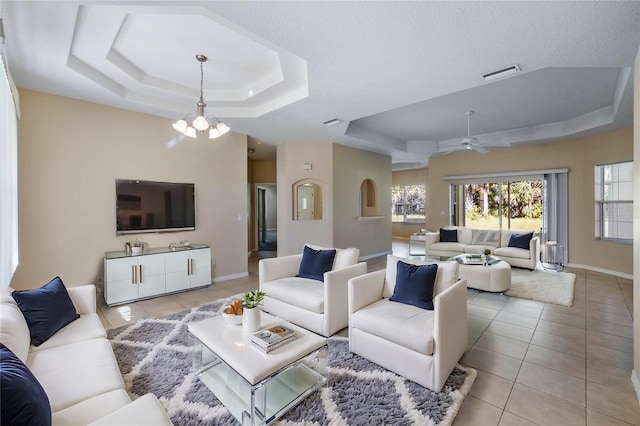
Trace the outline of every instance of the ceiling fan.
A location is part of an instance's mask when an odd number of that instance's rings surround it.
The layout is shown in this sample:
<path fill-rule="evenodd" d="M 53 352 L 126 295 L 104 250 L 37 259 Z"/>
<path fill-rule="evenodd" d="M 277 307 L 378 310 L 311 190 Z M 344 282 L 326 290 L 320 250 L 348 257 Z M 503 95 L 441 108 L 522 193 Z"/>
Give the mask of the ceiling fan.
<path fill-rule="evenodd" d="M 470 131 L 470 118 L 474 113 L 474 111 L 468 111 L 464 113 L 467 117 L 467 128 L 468 132 L 466 137 L 461 140 L 459 147 L 446 147 L 444 153 L 445 154 L 459 150 L 463 149 L 470 150 L 474 150 L 480 153 L 485 154 L 490 152 L 479 143 L 477 138 L 471 136 Z"/>

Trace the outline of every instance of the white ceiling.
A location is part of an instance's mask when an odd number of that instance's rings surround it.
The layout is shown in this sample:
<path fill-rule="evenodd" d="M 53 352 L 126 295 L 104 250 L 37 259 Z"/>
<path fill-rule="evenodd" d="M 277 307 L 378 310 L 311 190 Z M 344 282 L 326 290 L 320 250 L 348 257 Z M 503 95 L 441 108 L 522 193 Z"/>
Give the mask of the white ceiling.
<path fill-rule="evenodd" d="M 200 78 L 196 53 L 210 57 L 204 65 L 204 94 L 208 114 L 215 114 L 235 131 L 247 134 L 256 159 L 273 157 L 276 144 L 331 141 L 392 156 L 394 169 L 427 166 L 429 157 L 458 147 L 467 130 L 465 111 L 472 110 L 471 133 L 486 147 L 555 141 L 632 126 L 632 67 L 640 42 L 640 1 L 580 2 L 484 2 L 320 1 L 316 2 L 56 1 L 1 1 L 0 6 L 9 65 L 17 86 L 164 117 L 175 120 L 196 109 Z M 481 75 L 517 63 L 522 70 L 518 75 L 487 83 Z M 321 124 L 335 117 L 343 121 L 333 127 Z"/>

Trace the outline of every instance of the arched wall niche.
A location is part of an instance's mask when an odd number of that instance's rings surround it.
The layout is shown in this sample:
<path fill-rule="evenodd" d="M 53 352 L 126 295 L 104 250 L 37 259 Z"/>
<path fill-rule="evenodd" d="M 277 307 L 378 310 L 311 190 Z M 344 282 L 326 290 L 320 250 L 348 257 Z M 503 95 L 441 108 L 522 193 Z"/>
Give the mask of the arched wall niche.
<path fill-rule="evenodd" d="M 379 215 L 378 202 L 378 195 L 377 186 L 374 180 L 367 178 L 361 183 L 360 190 L 360 217 L 376 217 Z"/>
<path fill-rule="evenodd" d="M 324 205 L 323 201 L 326 188 L 326 184 L 319 180 L 315 179 L 303 179 L 296 182 L 292 185 L 292 220 L 323 220 L 323 213 Z"/>

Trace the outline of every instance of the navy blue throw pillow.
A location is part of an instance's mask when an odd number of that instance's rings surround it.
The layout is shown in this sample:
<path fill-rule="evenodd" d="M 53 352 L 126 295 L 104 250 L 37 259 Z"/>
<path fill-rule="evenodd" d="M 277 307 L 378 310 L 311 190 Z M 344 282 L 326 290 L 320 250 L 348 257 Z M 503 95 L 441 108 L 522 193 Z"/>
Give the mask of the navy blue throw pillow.
<path fill-rule="evenodd" d="M 62 328 L 79 317 L 79 316 L 61 279 L 57 277 L 42 287 L 37 289 L 24 291 L 14 291 L 12 295 L 23 314 L 29 327 L 31 338 L 31 344 L 38 347 Z"/>
<path fill-rule="evenodd" d="M 520 248 L 528 250 L 529 248 L 530 242 L 533 236 L 533 232 L 529 233 L 523 234 L 512 234 L 509 240 L 508 247 Z"/>
<path fill-rule="evenodd" d="M 393 294 L 389 300 L 416 306 L 428 310 L 434 310 L 433 299 L 433 293 L 436 276 L 438 268 L 437 264 L 425 265 L 418 265 L 408 264 L 398 260 L 397 265 L 396 283 Z"/>
<path fill-rule="evenodd" d="M 324 273 L 332 270 L 334 260 L 336 253 L 336 249 L 326 250 L 315 250 L 305 245 L 303 252 L 302 260 L 300 266 L 299 271 L 296 277 L 307 278 L 317 280 L 324 282 Z"/>
<path fill-rule="evenodd" d="M 456 229 L 449 230 L 440 228 L 440 242 L 458 242 L 457 231 Z"/>
<path fill-rule="evenodd" d="M 48 397 L 44 390 L 33 374 L 15 354 L 0 342 L 0 404 L 1 408 L 0 422 L 3 426 L 18 425 L 52 425 L 51 409 Z"/>

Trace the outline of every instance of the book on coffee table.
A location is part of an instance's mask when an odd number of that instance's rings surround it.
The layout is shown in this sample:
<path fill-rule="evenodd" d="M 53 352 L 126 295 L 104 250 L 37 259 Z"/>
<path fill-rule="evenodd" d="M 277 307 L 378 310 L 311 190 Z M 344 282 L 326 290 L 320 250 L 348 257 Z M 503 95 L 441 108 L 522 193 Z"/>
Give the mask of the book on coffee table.
<path fill-rule="evenodd" d="M 251 336 L 251 342 L 267 353 L 276 348 L 296 338 L 297 336 L 295 331 L 285 326 L 277 325 L 259 331 Z"/>

